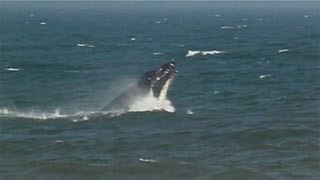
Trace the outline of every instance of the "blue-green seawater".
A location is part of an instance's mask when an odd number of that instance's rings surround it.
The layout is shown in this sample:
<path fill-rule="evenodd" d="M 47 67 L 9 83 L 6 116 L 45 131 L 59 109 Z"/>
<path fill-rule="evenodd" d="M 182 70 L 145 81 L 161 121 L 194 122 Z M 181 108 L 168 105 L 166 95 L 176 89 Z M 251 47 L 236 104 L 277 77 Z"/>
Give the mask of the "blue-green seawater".
<path fill-rule="evenodd" d="M 320 177 L 320 139 L 320 6 L 319 2 L 130 2 L 0 2 L 0 163 L 0 179 L 28 178 L 33 179 L 241 179 L 316 179 Z M 167 94 L 176 112 L 155 111 L 131 112 L 120 114 L 99 113 L 101 109 L 112 99 L 139 79 L 142 74 L 172 60 L 176 62 L 178 74 Z M 196 55 L 188 56 L 189 51 L 197 51 Z"/>

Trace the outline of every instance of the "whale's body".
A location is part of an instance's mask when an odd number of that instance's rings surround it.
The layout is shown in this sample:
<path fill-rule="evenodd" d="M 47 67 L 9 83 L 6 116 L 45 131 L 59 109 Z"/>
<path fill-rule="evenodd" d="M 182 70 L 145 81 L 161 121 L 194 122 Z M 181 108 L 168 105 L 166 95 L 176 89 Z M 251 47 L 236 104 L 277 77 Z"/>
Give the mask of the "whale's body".
<path fill-rule="evenodd" d="M 169 86 L 171 85 L 172 81 L 175 76 L 176 72 L 176 66 L 174 62 L 171 62 L 164 64 L 155 70 L 147 72 L 142 76 L 138 83 L 123 92 L 115 98 L 104 107 L 101 111 L 129 111 L 130 107 L 142 98 L 147 96 L 151 94 L 155 98 L 160 101 L 166 98 L 167 91 Z"/>

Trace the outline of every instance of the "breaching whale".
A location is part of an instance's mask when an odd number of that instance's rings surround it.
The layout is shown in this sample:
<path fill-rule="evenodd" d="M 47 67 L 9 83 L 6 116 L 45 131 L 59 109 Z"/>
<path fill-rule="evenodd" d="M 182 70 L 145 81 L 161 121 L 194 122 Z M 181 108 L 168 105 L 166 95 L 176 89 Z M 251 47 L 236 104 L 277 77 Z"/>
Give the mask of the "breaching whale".
<path fill-rule="evenodd" d="M 170 62 L 160 66 L 160 67 L 154 70 L 145 73 L 137 83 L 128 89 L 123 92 L 104 107 L 101 111 L 128 111 L 132 105 L 138 101 L 142 98 L 147 96 L 151 93 L 156 99 L 160 101 L 166 99 L 167 92 L 177 72 L 176 69 L 176 65 L 174 62 Z"/>

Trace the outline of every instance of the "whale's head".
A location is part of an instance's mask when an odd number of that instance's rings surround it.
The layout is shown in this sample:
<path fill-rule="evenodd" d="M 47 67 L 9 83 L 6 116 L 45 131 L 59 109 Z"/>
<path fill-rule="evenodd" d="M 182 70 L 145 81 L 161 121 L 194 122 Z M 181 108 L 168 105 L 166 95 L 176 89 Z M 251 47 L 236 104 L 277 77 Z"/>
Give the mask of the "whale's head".
<path fill-rule="evenodd" d="M 177 72 L 176 70 L 176 66 L 174 62 L 170 62 L 160 66 L 157 70 L 150 71 L 144 74 L 138 84 L 139 87 L 147 88 L 152 90 L 153 94 L 156 98 L 162 99 L 165 98 L 170 85 L 175 76 Z"/>

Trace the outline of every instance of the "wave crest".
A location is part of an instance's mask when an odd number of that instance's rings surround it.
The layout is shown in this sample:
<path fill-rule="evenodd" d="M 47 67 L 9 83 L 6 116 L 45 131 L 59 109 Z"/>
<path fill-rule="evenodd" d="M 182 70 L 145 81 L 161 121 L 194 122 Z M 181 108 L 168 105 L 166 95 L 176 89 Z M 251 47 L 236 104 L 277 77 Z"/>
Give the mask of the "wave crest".
<path fill-rule="evenodd" d="M 218 50 L 207 51 L 193 50 L 189 50 L 186 55 L 185 57 L 189 57 L 197 55 L 213 55 L 217 54 L 226 53 L 223 51 L 216 51 Z"/>

